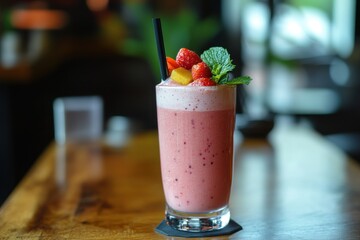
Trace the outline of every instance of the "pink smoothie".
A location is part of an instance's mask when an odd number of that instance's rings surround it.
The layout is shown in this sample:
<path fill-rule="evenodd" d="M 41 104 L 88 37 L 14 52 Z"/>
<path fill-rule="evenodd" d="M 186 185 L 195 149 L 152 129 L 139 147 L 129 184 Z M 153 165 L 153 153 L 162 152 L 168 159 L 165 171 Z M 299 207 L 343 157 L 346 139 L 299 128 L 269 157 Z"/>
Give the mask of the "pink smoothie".
<path fill-rule="evenodd" d="M 163 185 L 167 204 L 175 210 L 186 212 L 205 212 L 222 208 L 228 204 L 230 194 L 232 175 L 233 145 L 234 118 L 235 112 L 235 87 L 223 86 L 210 87 L 176 86 L 157 86 L 157 105 L 159 136 Z"/>

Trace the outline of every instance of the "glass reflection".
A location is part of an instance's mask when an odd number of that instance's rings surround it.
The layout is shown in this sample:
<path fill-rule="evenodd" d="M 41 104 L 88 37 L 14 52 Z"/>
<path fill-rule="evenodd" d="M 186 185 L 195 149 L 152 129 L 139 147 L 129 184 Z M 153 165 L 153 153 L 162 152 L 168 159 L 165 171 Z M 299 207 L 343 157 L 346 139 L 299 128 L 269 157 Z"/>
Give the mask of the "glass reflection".
<path fill-rule="evenodd" d="M 70 186 L 70 182 L 75 187 L 79 184 L 86 182 L 94 182 L 98 181 L 102 178 L 103 172 L 103 166 L 102 162 L 103 160 L 101 150 L 101 145 L 95 143 L 91 143 L 81 144 L 80 143 L 74 144 L 57 144 L 56 147 L 55 172 L 55 177 L 56 183 L 59 188 L 65 188 Z"/>

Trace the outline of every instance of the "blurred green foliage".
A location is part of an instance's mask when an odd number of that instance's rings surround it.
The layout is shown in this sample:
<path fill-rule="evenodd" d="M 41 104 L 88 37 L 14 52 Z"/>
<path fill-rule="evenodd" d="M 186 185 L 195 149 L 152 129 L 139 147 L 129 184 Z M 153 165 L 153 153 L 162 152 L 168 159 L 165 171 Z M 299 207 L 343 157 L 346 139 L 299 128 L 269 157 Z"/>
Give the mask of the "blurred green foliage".
<path fill-rule="evenodd" d="M 160 17 L 162 26 L 166 55 L 175 58 L 177 53 L 180 48 L 185 47 L 190 49 L 200 54 L 204 50 L 203 48 L 218 32 L 220 28 L 220 23 L 214 18 L 199 19 L 195 11 L 188 8 L 180 9 L 176 14 L 172 15 L 164 14 L 165 13 L 154 14 L 146 5 L 137 4 L 129 6 L 132 16 L 136 16 L 137 26 L 134 36 L 127 37 L 121 46 L 121 51 L 125 54 L 142 57 L 146 58 L 151 65 L 155 75 L 160 82 L 160 70 L 155 40 L 152 18 L 156 17 Z"/>
<path fill-rule="evenodd" d="M 289 3 L 290 3 L 297 7 L 310 7 L 320 9 L 329 16 L 331 15 L 333 8 L 332 10 L 333 4 L 333 0 L 315 0 L 317 1 L 311 0 L 290 0 Z"/>

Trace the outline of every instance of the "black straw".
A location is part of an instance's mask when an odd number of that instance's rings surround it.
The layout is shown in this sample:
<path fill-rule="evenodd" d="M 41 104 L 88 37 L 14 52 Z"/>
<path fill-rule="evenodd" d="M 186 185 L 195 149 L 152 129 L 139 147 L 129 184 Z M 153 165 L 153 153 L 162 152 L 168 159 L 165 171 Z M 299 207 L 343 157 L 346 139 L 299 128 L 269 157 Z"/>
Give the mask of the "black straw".
<path fill-rule="evenodd" d="M 160 18 L 153 18 L 153 22 L 155 34 L 156 43 L 157 47 L 158 54 L 160 66 L 161 76 L 162 80 L 166 80 L 168 77 L 169 76 L 168 71 L 166 60 L 166 57 L 164 44 L 161 26 L 161 23 Z"/>

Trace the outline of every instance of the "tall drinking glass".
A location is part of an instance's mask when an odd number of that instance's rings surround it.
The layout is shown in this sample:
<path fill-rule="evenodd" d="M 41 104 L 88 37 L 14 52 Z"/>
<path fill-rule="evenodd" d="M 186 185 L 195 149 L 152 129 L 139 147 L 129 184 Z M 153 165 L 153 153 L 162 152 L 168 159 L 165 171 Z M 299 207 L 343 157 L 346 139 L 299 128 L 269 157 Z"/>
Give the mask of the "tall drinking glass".
<path fill-rule="evenodd" d="M 168 224 L 174 228 L 179 230 L 196 232 L 207 231 L 224 228 L 229 222 L 230 214 L 228 205 L 231 187 L 233 166 L 233 139 L 235 116 L 236 87 L 232 85 L 202 86 L 183 86 L 168 84 L 164 82 L 156 85 L 156 97 L 162 180 L 166 203 L 165 217 Z"/>

